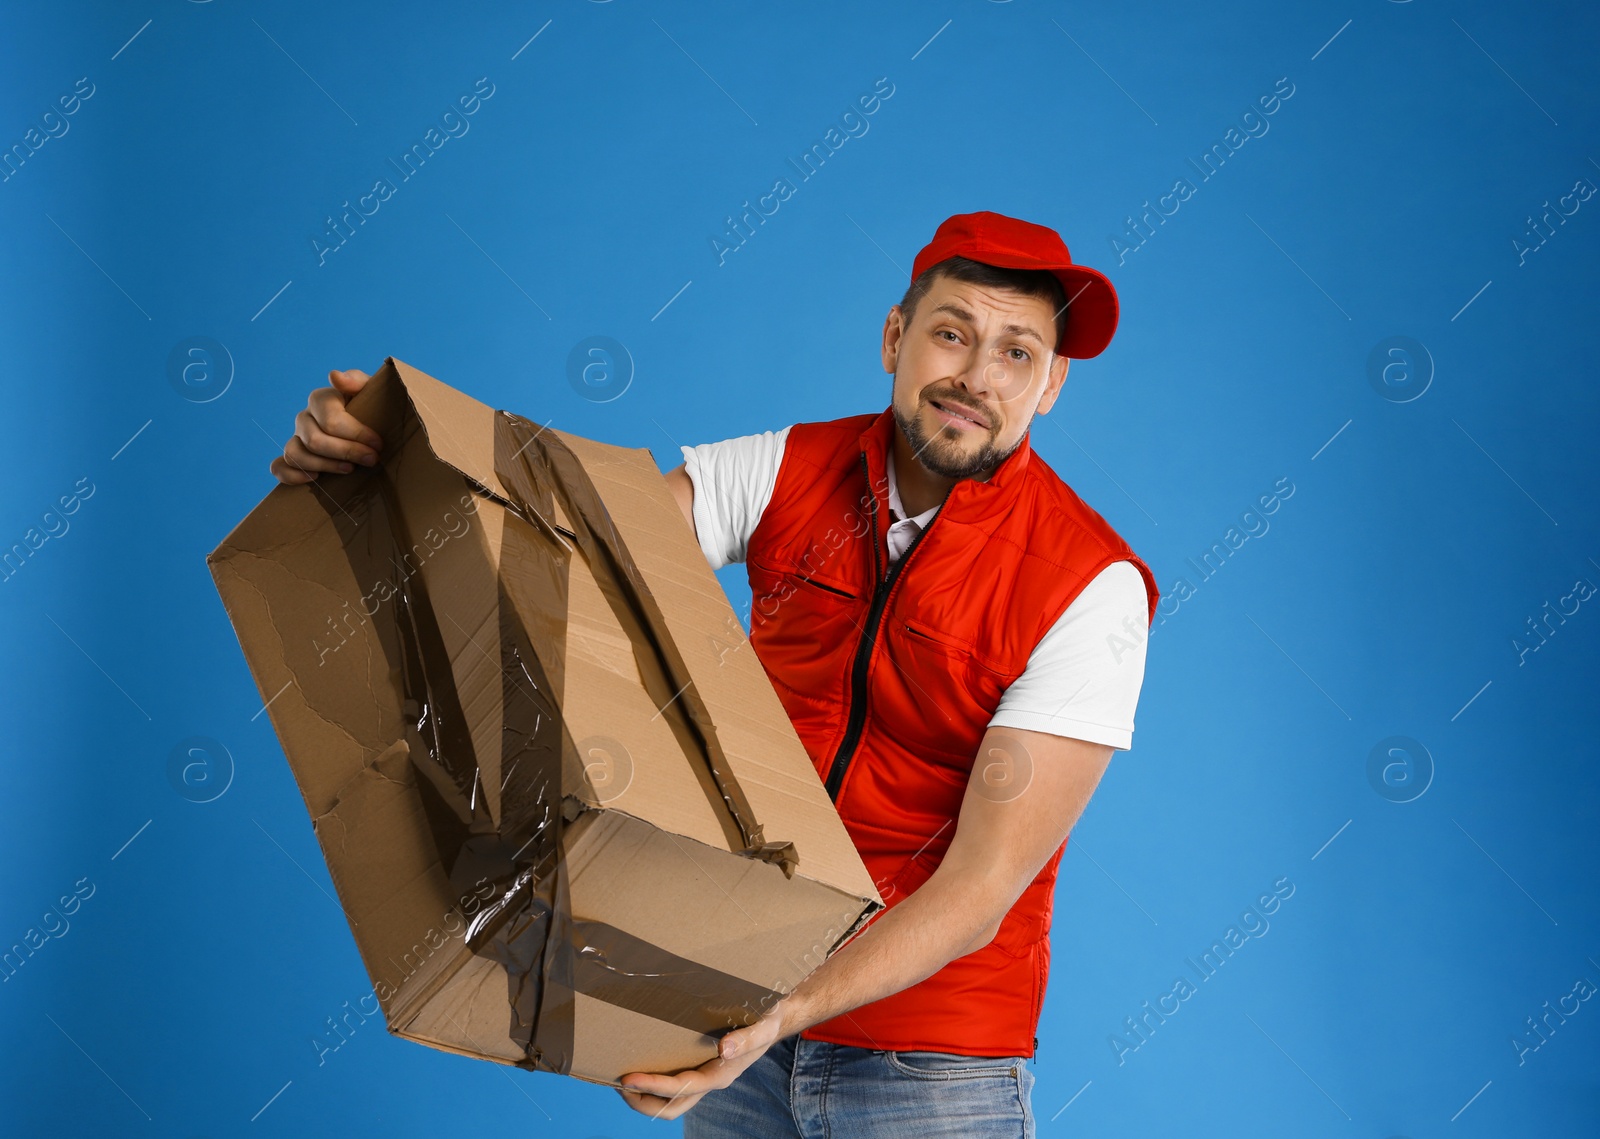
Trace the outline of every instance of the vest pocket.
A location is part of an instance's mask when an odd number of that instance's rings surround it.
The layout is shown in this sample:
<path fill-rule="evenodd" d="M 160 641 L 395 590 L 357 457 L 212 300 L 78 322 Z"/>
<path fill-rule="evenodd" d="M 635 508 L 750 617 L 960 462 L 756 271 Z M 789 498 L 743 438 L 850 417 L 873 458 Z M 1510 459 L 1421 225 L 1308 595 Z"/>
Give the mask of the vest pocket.
<path fill-rule="evenodd" d="M 1002 690 L 1020 675 L 1026 660 L 1017 669 L 1011 669 L 1003 662 L 993 659 L 977 644 L 955 637 L 925 620 L 902 618 L 895 623 L 903 641 L 918 650 L 940 655 L 955 663 L 968 666 L 973 678 L 983 685 L 998 684 Z"/>
<path fill-rule="evenodd" d="M 802 652 L 807 660 L 816 656 L 818 666 L 827 665 L 829 673 L 814 675 L 802 666 L 783 669 L 791 687 L 812 700 L 833 696 L 827 677 L 838 671 L 837 654 L 825 661 L 814 651 L 818 644 L 829 646 L 853 645 L 860 634 L 858 614 L 864 609 L 864 602 L 846 588 L 791 569 L 786 571 L 751 561 L 748 566 L 752 595 L 751 611 L 752 637 L 763 651 L 776 650 L 775 660 L 793 665 Z"/>
<path fill-rule="evenodd" d="M 818 580 L 803 574 L 796 573 L 792 576 L 798 582 L 839 598 L 852 601 L 857 600 L 857 596 L 853 593 L 832 585 L 826 584 Z"/>
<path fill-rule="evenodd" d="M 1003 921 L 990 947 L 1013 959 L 1024 959 L 1042 943 L 1046 945 L 1053 912 L 1051 899 L 1057 875 L 1048 861 L 1047 866 L 1024 890 Z"/>
<path fill-rule="evenodd" d="M 910 644 L 957 659 L 966 660 L 973 658 L 973 650 L 971 645 L 950 638 L 916 622 L 902 620 L 901 625 Z"/>
<path fill-rule="evenodd" d="M 829 610 L 842 605 L 860 605 L 860 597 L 844 585 L 822 580 L 797 569 L 769 565 L 756 560 L 749 560 L 746 565 L 752 590 L 752 609 L 768 618 L 775 617 L 781 608 L 814 604 Z"/>
<path fill-rule="evenodd" d="M 944 767 L 966 771 L 972 765 L 986 722 L 998 706 L 1005 689 L 1017 676 L 985 665 L 971 645 L 932 630 L 927 623 L 900 618 L 885 626 L 885 649 L 904 689 L 899 700 L 879 707 L 885 731 L 908 747 L 933 757 Z"/>

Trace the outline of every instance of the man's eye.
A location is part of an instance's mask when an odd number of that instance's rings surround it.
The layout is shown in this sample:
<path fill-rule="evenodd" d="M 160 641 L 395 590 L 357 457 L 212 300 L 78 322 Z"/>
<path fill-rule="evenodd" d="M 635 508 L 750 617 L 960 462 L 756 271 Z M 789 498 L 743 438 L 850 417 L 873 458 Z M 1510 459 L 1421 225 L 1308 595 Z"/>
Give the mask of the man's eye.
<path fill-rule="evenodd" d="M 1011 351 L 1017 354 L 1014 358 L 1021 362 L 1030 359 L 1029 355 L 1026 350 L 1018 348 L 1011 349 Z"/>
<path fill-rule="evenodd" d="M 956 338 L 952 330 L 942 329 L 936 332 L 936 336 L 945 336 L 947 335 L 953 338 Z"/>

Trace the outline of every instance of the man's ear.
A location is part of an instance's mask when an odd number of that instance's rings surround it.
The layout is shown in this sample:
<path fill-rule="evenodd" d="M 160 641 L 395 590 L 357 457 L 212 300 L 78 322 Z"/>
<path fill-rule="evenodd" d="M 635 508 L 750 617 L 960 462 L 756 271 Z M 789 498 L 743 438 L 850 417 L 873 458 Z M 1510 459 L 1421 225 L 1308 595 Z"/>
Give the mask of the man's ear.
<path fill-rule="evenodd" d="M 1050 366 L 1050 376 L 1036 410 L 1037 415 L 1047 413 L 1053 405 L 1064 384 L 1070 361 L 1066 356 L 1054 356 Z"/>
<path fill-rule="evenodd" d="M 899 303 L 892 306 L 886 317 L 881 348 L 883 370 L 891 375 L 896 371 L 898 350 L 905 328 L 904 317 Z"/>

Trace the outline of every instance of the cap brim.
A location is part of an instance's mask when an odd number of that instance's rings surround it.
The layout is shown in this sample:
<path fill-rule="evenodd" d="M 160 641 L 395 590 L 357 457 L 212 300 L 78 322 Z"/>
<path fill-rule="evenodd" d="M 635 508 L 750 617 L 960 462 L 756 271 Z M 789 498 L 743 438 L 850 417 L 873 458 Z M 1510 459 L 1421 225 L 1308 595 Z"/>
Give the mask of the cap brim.
<path fill-rule="evenodd" d="M 1070 358 L 1092 358 L 1103 352 L 1113 338 L 1118 323 L 1120 310 L 1116 293 L 1108 278 L 1099 272 L 1086 266 L 1075 265 L 1053 271 L 1063 285 L 1068 303 L 1068 316 L 1063 336 L 1057 353 Z"/>

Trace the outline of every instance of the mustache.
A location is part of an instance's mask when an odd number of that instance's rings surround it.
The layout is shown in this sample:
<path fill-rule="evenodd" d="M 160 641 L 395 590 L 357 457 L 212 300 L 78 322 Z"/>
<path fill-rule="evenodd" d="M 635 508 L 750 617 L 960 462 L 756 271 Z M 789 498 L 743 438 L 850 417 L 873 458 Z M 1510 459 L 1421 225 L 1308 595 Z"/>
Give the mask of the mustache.
<path fill-rule="evenodd" d="M 937 402 L 947 407 L 970 415 L 983 425 L 992 429 L 994 425 L 992 416 L 982 407 L 973 405 L 963 400 L 945 394 L 935 393 L 924 393 L 923 398 L 925 402 Z"/>

